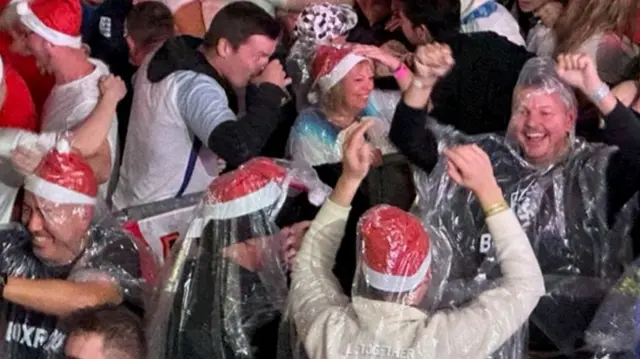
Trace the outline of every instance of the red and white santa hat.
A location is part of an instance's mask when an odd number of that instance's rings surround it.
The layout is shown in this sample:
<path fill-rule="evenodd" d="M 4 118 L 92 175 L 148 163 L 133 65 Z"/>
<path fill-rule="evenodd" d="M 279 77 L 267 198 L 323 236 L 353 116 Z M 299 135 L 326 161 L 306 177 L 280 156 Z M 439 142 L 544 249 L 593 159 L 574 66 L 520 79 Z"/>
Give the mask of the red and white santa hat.
<path fill-rule="evenodd" d="M 65 139 L 58 142 L 55 148 L 48 152 L 43 158 L 33 174 L 27 177 L 25 181 L 25 190 L 39 197 L 57 204 L 95 205 L 98 191 L 98 184 L 93 170 L 81 155 L 73 151 L 69 142 Z"/>
<path fill-rule="evenodd" d="M 191 222 L 186 237 L 195 238 L 200 236 L 205 225 L 210 220 L 226 220 L 240 217 L 265 210 L 274 210 L 283 204 L 287 197 L 286 191 L 290 188 L 307 192 L 309 202 L 316 206 L 321 205 L 330 193 L 330 188 L 315 178 L 305 178 L 305 176 L 298 176 L 295 169 L 286 167 L 283 161 L 279 161 L 264 157 L 258 157 L 248 161 L 237 169 L 222 175 L 214 179 L 209 186 L 204 196 L 202 212 Z"/>
<path fill-rule="evenodd" d="M 212 181 L 205 195 L 205 218 L 210 219 L 229 219 L 236 218 L 270 208 L 286 198 L 286 191 L 289 187 L 309 192 L 309 201 L 316 205 L 320 205 L 326 197 L 325 188 L 312 188 L 302 179 L 292 175 L 290 170 L 272 159 L 262 157 L 258 157 L 249 161 L 234 171 L 221 175 Z"/>
<path fill-rule="evenodd" d="M 20 1 L 17 6 L 17 10 L 21 23 L 29 29 L 43 38 L 52 44 L 59 46 L 65 46 L 78 49 L 82 47 L 81 30 L 82 12 L 80 0 L 35 0 L 30 2 L 24 1 Z"/>
<path fill-rule="evenodd" d="M 415 289 L 428 275 L 432 259 L 431 252 L 430 240 L 421 223 L 416 217 L 396 207 L 385 205 L 379 205 L 367 211 L 359 221 L 359 230 L 362 237 L 362 270 L 364 278 L 368 285 L 379 290 L 392 293 L 408 292 Z"/>
<path fill-rule="evenodd" d="M 370 60 L 354 53 L 348 48 L 322 45 L 317 48 L 316 53 L 311 66 L 311 76 L 314 81 L 311 90 L 308 95 L 308 100 L 312 103 L 316 103 L 319 98 L 319 93 L 326 93 L 337 84 L 358 64 L 364 61 L 370 61 Z"/>

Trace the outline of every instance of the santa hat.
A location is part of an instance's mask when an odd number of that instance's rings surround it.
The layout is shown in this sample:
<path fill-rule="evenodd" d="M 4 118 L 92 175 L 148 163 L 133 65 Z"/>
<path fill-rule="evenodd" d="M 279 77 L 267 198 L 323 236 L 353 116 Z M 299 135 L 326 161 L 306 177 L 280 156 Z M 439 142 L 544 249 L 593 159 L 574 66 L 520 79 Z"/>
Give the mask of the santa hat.
<path fill-rule="evenodd" d="M 98 190 L 98 184 L 93 170 L 81 155 L 72 151 L 70 144 L 67 140 L 60 140 L 56 147 L 46 154 L 32 175 L 28 176 L 25 182 L 25 189 L 37 196 L 49 201 L 59 204 L 95 205 L 96 197 Z"/>
<path fill-rule="evenodd" d="M 205 198 L 205 217 L 209 219 L 226 219 L 237 218 L 252 213 L 271 208 L 280 201 L 286 199 L 286 195 L 283 191 L 290 187 L 300 190 L 309 191 L 309 201 L 316 205 L 320 205 L 326 197 L 326 192 L 324 186 L 317 188 L 310 188 L 310 184 L 304 183 L 304 179 L 291 176 L 290 170 L 271 159 L 263 157 L 258 157 L 249 161 L 236 170 L 217 177 L 209 186 Z"/>
<path fill-rule="evenodd" d="M 359 225 L 359 230 L 362 237 L 362 270 L 367 284 L 374 288 L 387 292 L 396 293 L 405 292 L 413 290 L 423 281 L 429 272 L 432 257 L 429 238 L 420 221 L 410 214 L 396 207 L 385 205 L 381 205 L 368 210 L 361 219 Z"/>
<path fill-rule="evenodd" d="M 4 72 L 4 63 L 1 56 L 0 57 L 0 83 L 2 83 L 3 82 L 5 77 Z"/>
<path fill-rule="evenodd" d="M 82 16 L 80 0 L 35 0 L 31 2 L 20 1 L 17 6 L 17 12 L 23 25 L 52 44 L 59 46 L 65 46 L 80 49 L 82 46 L 81 34 L 80 36 Z"/>
<path fill-rule="evenodd" d="M 312 103 L 317 103 L 319 93 L 326 93 L 343 79 L 349 72 L 353 68 L 358 64 L 364 61 L 370 61 L 366 58 L 354 53 L 348 48 L 342 48 L 322 45 L 318 47 L 317 51 L 312 63 L 311 70 L 311 74 L 314 82 L 308 96 L 308 100 Z"/>

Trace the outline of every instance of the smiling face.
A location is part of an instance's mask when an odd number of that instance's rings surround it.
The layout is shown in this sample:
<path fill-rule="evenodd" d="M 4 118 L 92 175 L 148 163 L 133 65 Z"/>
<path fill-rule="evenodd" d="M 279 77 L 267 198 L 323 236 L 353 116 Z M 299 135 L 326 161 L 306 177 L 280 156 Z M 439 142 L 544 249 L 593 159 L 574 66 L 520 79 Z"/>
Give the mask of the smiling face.
<path fill-rule="evenodd" d="M 525 159 L 533 165 L 544 166 L 556 162 L 565 152 L 569 143 L 569 134 L 573 131 L 576 117 L 576 111 L 567 105 L 559 93 L 555 92 L 548 93 L 538 89 L 526 89 L 516 89 L 511 120 L 509 127 L 509 135 L 516 140 L 524 154 Z"/>
<path fill-rule="evenodd" d="M 92 215 L 92 207 L 67 204 L 57 204 L 38 197 L 29 192 L 25 192 L 22 216 L 22 222 L 32 235 L 32 246 L 34 254 L 43 261 L 56 265 L 64 265 L 73 260 L 80 252 L 84 236 L 90 224 L 90 219 Z"/>
<path fill-rule="evenodd" d="M 349 109 L 356 111 L 360 111 L 365 108 L 369 97 L 374 87 L 374 73 L 373 66 L 370 61 L 363 61 L 353 67 L 341 81 L 344 99 L 343 100 L 344 105 Z"/>

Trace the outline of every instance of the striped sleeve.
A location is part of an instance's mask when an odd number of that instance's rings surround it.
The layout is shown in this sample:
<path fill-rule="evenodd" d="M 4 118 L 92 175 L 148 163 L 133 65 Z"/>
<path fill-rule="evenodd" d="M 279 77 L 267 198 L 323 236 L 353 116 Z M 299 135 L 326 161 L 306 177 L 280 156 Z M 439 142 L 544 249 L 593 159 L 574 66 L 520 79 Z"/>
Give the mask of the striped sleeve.
<path fill-rule="evenodd" d="M 192 71 L 180 71 L 176 73 L 177 99 L 177 104 L 181 115 L 190 129 L 204 144 L 208 143 L 209 136 L 217 126 L 226 121 L 236 121 L 236 116 L 229 106 L 228 99 L 222 87 L 212 78 L 206 75 L 196 73 Z"/>

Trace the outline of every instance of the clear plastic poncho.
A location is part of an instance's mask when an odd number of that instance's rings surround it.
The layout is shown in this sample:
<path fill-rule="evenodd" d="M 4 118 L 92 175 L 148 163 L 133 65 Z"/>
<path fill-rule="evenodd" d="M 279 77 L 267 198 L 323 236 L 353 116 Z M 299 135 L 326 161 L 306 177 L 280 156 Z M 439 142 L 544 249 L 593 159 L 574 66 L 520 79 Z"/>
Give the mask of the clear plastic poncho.
<path fill-rule="evenodd" d="M 154 359 L 243 358 L 271 357 L 267 352 L 271 347 L 275 348 L 279 312 L 283 307 L 287 292 L 287 267 L 283 261 L 280 231 L 275 222 L 280 210 L 287 205 L 288 195 L 300 190 L 307 191 L 311 203 L 319 206 L 331 190 L 319 180 L 312 169 L 264 158 L 256 158 L 246 163 L 238 169 L 220 176 L 212 182 L 196 212 L 187 234 L 175 246 L 171 259 L 166 262 L 148 327 L 149 357 Z"/>
<path fill-rule="evenodd" d="M 97 185 L 91 169 L 82 158 L 67 148 L 66 152 L 59 147 L 46 155 L 33 174 L 27 177 L 22 215 L 22 224 L 14 223 L 0 228 L 0 272 L 9 276 L 37 280 L 61 280 L 75 282 L 101 282 L 113 284 L 121 296 L 124 304 L 142 316 L 146 303 L 146 282 L 141 269 L 142 258 L 152 256 L 122 230 L 107 210 L 107 206 L 96 199 Z M 0 357 L 9 359 L 54 358 L 64 357 L 62 353 L 66 336 L 64 328 L 58 324 L 58 318 L 20 305 L 4 299 L 0 304 L 0 326 L 3 334 L 0 343 Z M 67 300 L 72 304 L 77 298 L 70 296 Z"/>
<path fill-rule="evenodd" d="M 287 146 L 287 155 L 295 161 L 300 161 L 315 166 L 341 162 L 344 142 L 357 125 L 357 121 L 345 128 L 340 128 L 331 123 L 320 106 L 313 106 L 301 112 L 295 122 L 290 133 Z M 358 121 L 371 120 L 375 124 L 367 131 L 367 140 L 384 155 L 397 153 L 397 149 L 393 146 L 388 138 L 392 118 L 401 95 L 399 91 L 391 91 L 373 90 L 370 95 L 366 106 L 361 112 Z"/>
<path fill-rule="evenodd" d="M 445 128 L 431 122 L 429 126 L 439 140 L 439 148 L 463 144 L 475 143 L 490 156 L 495 175 L 507 201 L 514 210 L 528 235 L 543 272 L 547 294 L 540 301 L 531 317 L 529 332 L 530 347 L 540 348 L 544 351 L 562 351 L 571 354 L 576 346 L 581 346 L 585 331 L 596 309 L 612 283 L 620 276 L 622 267 L 629 262 L 629 208 L 621 213 L 615 225 L 608 224 L 607 187 L 604 176 L 610 157 L 616 148 L 575 139 L 572 133 L 568 135 L 569 145 L 567 155 L 555 164 L 544 168 L 536 168 L 524 160 L 515 142 L 496 135 L 465 136 L 449 127 Z M 428 177 L 422 171 L 415 174 L 419 197 L 415 211 L 424 221 L 434 227 L 448 239 L 453 249 L 452 267 L 440 308 L 454 307 L 467 302 L 484 290 L 495 285 L 501 275 L 492 242 L 485 223 L 483 212 L 474 196 L 468 191 L 453 183 L 447 174 L 446 161 L 441 158 Z M 575 99 L 571 90 L 560 81 L 550 60 L 535 58 L 523 68 L 517 87 L 537 89 L 533 95 L 559 94 L 569 107 L 575 108 Z M 517 358 L 526 356 L 526 329 L 523 329 L 493 355 L 497 358 Z"/>
<path fill-rule="evenodd" d="M 626 358 L 633 359 L 640 357 L 640 259 L 636 259 L 628 268 L 623 275 L 613 287 L 598 310 L 586 334 L 586 342 L 595 353 L 594 358 L 615 358 L 622 359 Z"/>

